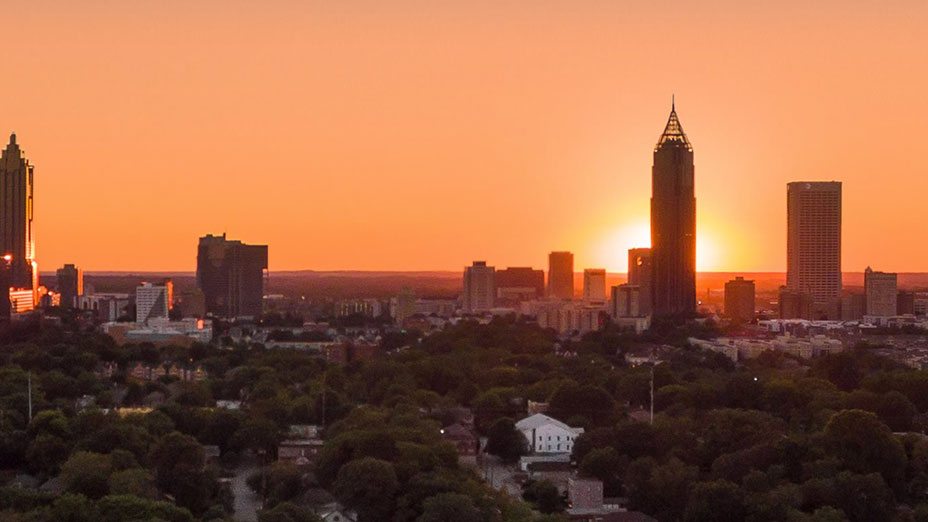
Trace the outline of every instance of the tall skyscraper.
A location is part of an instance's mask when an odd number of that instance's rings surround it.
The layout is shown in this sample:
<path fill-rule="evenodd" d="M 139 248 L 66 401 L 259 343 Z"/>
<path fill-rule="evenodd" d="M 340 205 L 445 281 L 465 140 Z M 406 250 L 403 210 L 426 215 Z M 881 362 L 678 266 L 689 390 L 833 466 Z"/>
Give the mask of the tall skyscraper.
<path fill-rule="evenodd" d="M 605 301 L 606 297 L 606 270 L 601 268 L 584 269 L 583 290 L 583 298 L 586 303 L 601 303 Z"/>
<path fill-rule="evenodd" d="M 805 317 L 811 319 L 826 317 L 834 319 L 842 295 L 841 252 L 841 212 L 842 186 L 840 182 L 793 182 L 788 184 L 787 197 L 788 225 L 787 262 L 787 287 L 792 294 L 811 296 L 814 317 Z"/>
<path fill-rule="evenodd" d="M 882 317 L 889 317 L 897 314 L 897 300 L 898 296 L 897 279 L 897 273 L 887 273 L 874 271 L 868 266 L 865 271 L 865 287 L 866 315 Z"/>
<path fill-rule="evenodd" d="M 651 314 L 652 308 L 652 284 L 653 280 L 652 271 L 652 253 L 650 248 L 634 248 L 628 250 L 628 279 L 627 284 L 638 287 L 637 297 L 638 301 L 637 305 L 638 315 L 643 316 L 647 316 Z"/>
<path fill-rule="evenodd" d="M 0 157 L 0 224 L 0 255 L 11 255 L 9 279 L 10 288 L 30 289 L 34 292 L 33 298 L 37 300 L 38 274 L 35 262 L 35 243 L 33 233 L 33 177 L 34 167 L 26 158 L 16 141 L 16 135 L 12 133 L 9 143 Z"/>
<path fill-rule="evenodd" d="M 465 268 L 463 280 L 463 305 L 465 312 L 476 313 L 488 311 L 495 306 L 496 287 L 495 282 L 495 268 L 487 265 L 485 261 L 474 261 L 472 266 Z"/>
<path fill-rule="evenodd" d="M 168 321 L 169 317 L 169 302 L 168 298 L 169 292 L 167 285 L 157 285 L 147 282 L 136 288 L 136 323 L 146 324 L 152 321 Z"/>
<path fill-rule="evenodd" d="M 78 306 L 76 301 L 78 297 L 83 295 L 83 274 L 81 269 L 72 264 L 66 264 L 56 272 L 56 279 L 58 292 L 60 296 L 60 307 L 66 309 Z"/>
<path fill-rule="evenodd" d="M 651 214 L 652 294 L 652 312 L 658 316 L 667 316 L 694 313 L 696 308 L 695 274 L 696 270 L 696 204 L 694 188 L 694 172 L 693 149 L 679 122 L 673 104 L 669 119 L 653 152 Z"/>
<path fill-rule="evenodd" d="M 547 291 L 549 297 L 565 299 L 572 299 L 574 295 L 573 253 L 565 251 L 557 251 L 549 254 L 548 280 Z"/>
<path fill-rule="evenodd" d="M 755 309 L 755 284 L 753 280 L 745 280 L 743 277 L 739 276 L 732 280 L 728 281 L 725 285 L 724 296 L 724 311 L 727 316 L 736 321 L 749 322 L 753 320 Z"/>
<path fill-rule="evenodd" d="M 220 236 L 207 235 L 199 239 L 197 262 L 197 287 L 203 292 L 206 303 L 206 312 L 218 317 L 231 318 L 247 316 L 258 317 L 263 311 L 263 300 L 266 271 L 268 267 L 268 245 L 248 245 L 236 240 L 227 240 L 224 233 Z"/>

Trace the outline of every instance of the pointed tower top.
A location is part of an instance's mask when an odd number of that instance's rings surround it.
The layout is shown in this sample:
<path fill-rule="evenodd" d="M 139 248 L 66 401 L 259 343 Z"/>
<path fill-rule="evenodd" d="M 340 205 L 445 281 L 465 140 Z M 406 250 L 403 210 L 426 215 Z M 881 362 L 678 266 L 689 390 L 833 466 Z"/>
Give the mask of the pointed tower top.
<path fill-rule="evenodd" d="M 16 143 L 16 136 L 15 132 L 10 134 L 10 143 L 11 145 L 15 145 Z"/>
<path fill-rule="evenodd" d="M 684 132 L 675 111 L 675 96 L 672 95 L 672 106 L 670 115 L 665 128 L 654 150 L 657 150 L 661 148 L 666 142 L 673 142 L 676 144 L 681 144 L 685 146 L 687 150 L 692 151 L 692 146 Z"/>

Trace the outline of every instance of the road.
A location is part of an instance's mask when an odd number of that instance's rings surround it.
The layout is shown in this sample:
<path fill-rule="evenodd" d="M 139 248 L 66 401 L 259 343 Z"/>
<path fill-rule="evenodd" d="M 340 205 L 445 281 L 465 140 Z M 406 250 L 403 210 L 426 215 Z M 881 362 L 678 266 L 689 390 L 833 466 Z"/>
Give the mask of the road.
<path fill-rule="evenodd" d="M 233 519 L 237 522 L 257 522 L 257 511 L 261 508 L 262 502 L 260 496 L 251 490 L 247 484 L 247 478 L 252 474 L 261 470 L 257 462 L 253 457 L 244 457 L 239 465 L 235 470 L 235 474 L 232 480 L 231 489 L 234 495 L 233 510 Z"/>

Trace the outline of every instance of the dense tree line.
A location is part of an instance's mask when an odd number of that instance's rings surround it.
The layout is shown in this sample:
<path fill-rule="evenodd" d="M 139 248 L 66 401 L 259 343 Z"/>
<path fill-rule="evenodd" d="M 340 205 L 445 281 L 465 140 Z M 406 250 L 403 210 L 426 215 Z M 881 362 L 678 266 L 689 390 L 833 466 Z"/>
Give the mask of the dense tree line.
<path fill-rule="evenodd" d="M 580 474 L 603 480 L 607 496 L 627 496 L 631 507 L 665 521 L 928 521 L 928 443 L 923 434 L 928 418 L 928 372 L 908 369 L 875 355 L 867 345 L 807 362 L 772 352 L 738 366 L 723 356 L 688 346 L 687 338 L 717 334 L 712 324 L 658 324 L 641 337 L 612 328 L 568 342 L 528 322 L 502 317 L 487 324 L 466 321 L 424 337 L 417 332 L 383 333 L 384 357 L 337 366 L 306 352 L 263 349 L 262 345 L 170 347 L 139 345 L 116 346 L 110 338 L 76 329 L 26 325 L 5 334 L 0 355 L 0 457 L 4 482 L 26 473 L 42 483 L 55 478 L 64 494 L 8 485 L 0 490 L 0 520 L 230 520 L 231 496 L 219 479 L 244 455 L 261 454 L 272 460 L 291 423 L 325 425 L 326 441 L 315 473 L 307 477 L 291 466 L 276 463 L 248 482 L 267 499 L 262 522 L 315 521 L 306 497 L 308 489 L 322 487 L 366 521 L 456 522 L 557 520 L 565 505 L 544 481 L 527 484 L 524 503 L 492 491 L 472 469 L 459 464 L 454 446 L 442 440 L 440 429 L 456 421 L 460 405 L 473 411 L 476 430 L 488 438 L 488 451 L 511 463 L 528 449 L 512 425 L 525 414 L 527 401 L 546 402 L 550 415 L 587 431 L 575 443 L 573 458 Z M 144 383 L 128 378 L 125 371 L 136 363 L 198 365 L 210 374 L 203 382 L 182 382 L 170 377 Z M 652 367 L 626 363 L 629 354 L 654 354 L 662 363 L 653 367 L 655 423 L 651 424 L 633 413 L 649 410 Z M 219 446 L 220 462 L 207 464 L 203 446 Z M 115 409 L 153 405 L 153 412 L 120 414 Z M 216 400 L 242 401 L 239 410 L 215 408 Z M 98 373 L 103 364 L 115 364 L 120 370 L 110 378 Z M 29 419 L 29 381 L 33 416 Z"/>

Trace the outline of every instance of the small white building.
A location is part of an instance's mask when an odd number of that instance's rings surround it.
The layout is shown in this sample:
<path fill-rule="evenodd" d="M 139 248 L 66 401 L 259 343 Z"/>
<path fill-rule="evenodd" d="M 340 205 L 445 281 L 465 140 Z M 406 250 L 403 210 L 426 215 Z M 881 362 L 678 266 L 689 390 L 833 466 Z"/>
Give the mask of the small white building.
<path fill-rule="evenodd" d="M 539 413 L 518 421 L 515 425 L 516 429 L 521 432 L 528 442 L 533 453 L 571 453 L 576 438 L 584 432 L 583 428 L 573 428 L 562 422 L 543 414 Z"/>

